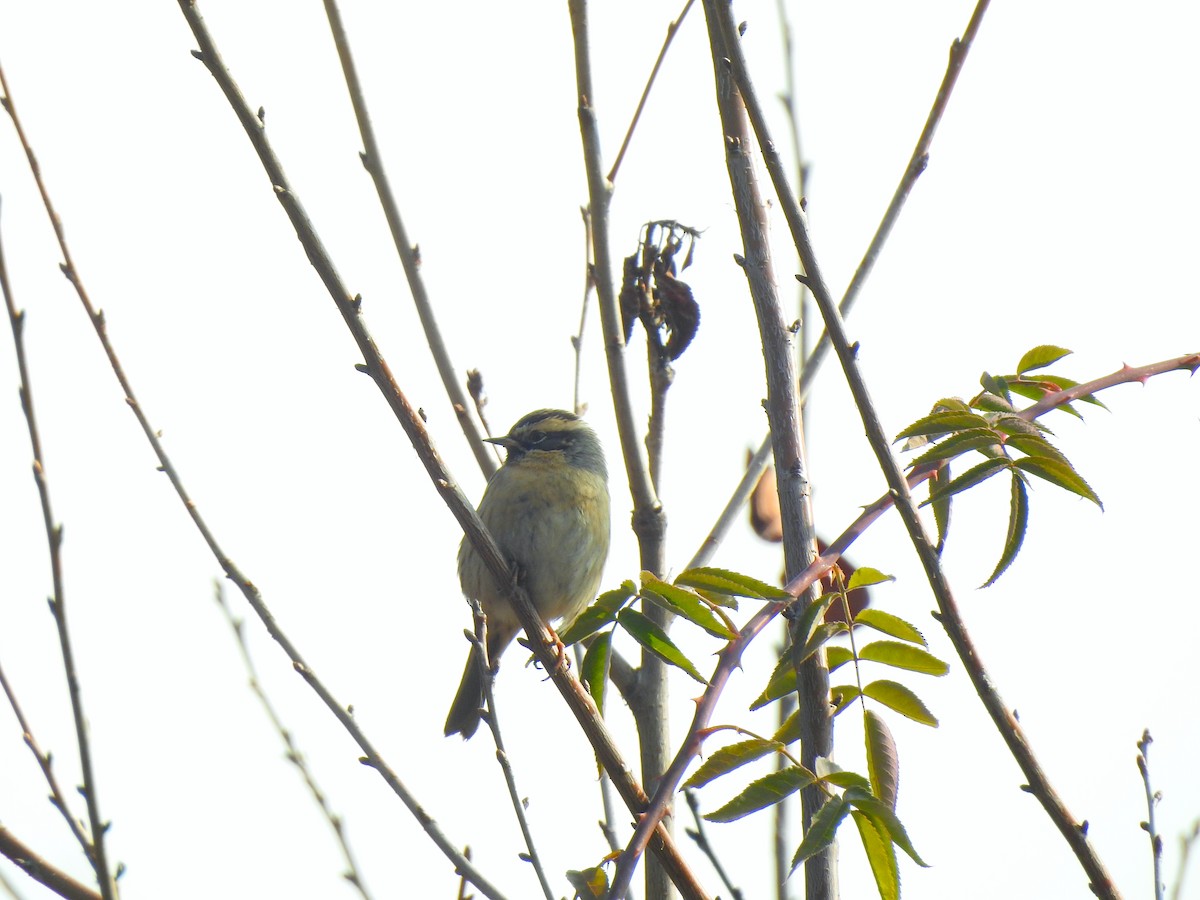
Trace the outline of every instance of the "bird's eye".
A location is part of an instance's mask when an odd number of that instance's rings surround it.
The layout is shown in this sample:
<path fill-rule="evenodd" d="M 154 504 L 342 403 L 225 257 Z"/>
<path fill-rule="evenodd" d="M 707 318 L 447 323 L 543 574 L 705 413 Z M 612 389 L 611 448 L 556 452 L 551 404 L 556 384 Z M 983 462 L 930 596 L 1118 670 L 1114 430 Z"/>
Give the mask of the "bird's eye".
<path fill-rule="evenodd" d="M 540 430 L 536 430 L 529 433 L 527 442 L 534 445 L 542 443 L 546 437 L 546 433 Z"/>

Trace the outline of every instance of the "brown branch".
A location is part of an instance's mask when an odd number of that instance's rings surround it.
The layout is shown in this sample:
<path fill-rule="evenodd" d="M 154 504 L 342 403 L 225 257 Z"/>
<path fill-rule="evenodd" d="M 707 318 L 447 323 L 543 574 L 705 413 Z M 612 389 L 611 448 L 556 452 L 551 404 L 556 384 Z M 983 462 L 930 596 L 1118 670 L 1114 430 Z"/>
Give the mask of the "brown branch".
<path fill-rule="evenodd" d="M 9 315 L 19 365 L 21 403 L 26 420 L 33 458 L 33 472 L 38 491 L 50 561 L 53 592 L 49 602 L 56 626 L 67 685 L 80 760 L 83 793 L 88 814 L 90 839 L 81 842 L 96 875 L 104 900 L 115 900 L 116 890 L 108 864 L 105 837 L 108 825 L 101 817 L 89 734 L 83 704 L 79 677 L 66 615 L 66 598 L 61 554 L 62 526 L 56 523 L 53 515 L 46 470 L 33 401 L 32 390 L 23 344 L 23 313 L 18 311 L 11 292 L 3 257 L 0 250 L 0 281 Z M 8 112 L 58 237 L 64 260 L 63 271 L 71 277 L 73 265 L 64 241 L 61 225 L 51 206 L 40 172 L 40 168 L 16 110 L 11 93 L 3 72 L 0 67 L 0 91 L 4 108 Z M 64 803 L 61 807 L 64 816 L 70 817 Z M 72 830 L 79 839 L 81 832 L 72 826 Z M 49 770 L 48 756 L 42 770 Z"/>
<path fill-rule="evenodd" d="M 19 840 L 4 826 L 0 824 L 0 854 L 7 858 L 33 879 L 67 900 L 101 900 L 101 894 L 75 880 L 49 863 Z"/>
<path fill-rule="evenodd" d="M 776 151 L 745 67 L 728 3 L 723 3 L 722 27 L 727 37 L 731 65 L 806 273 L 805 281 L 814 294 L 866 430 L 868 440 L 895 498 L 896 505 L 937 599 L 941 620 L 981 699 L 1029 782 L 1029 790 L 1035 794 L 1087 873 L 1092 891 L 1101 897 L 1114 900 L 1120 896 L 1111 878 L 1076 819 L 1071 816 L 1041 768 L 1017 722 L 1003 702 L 990 679 L 967 632 L 941 565 L 938 553 L 925 531 L 905 478 L 895 460 L 855 358 L 855 352 L 817 264 L 802 211 L 789 192 L 786 173 Z"/>
<path fill-rule="evenodd" d="M 705 692 L 699 699 L 687 738 L 661 779 L 654 796 L 643 814 L 639 827 L 658 820 L 666 811 L 691 762 L 698 756 L 702 746 L 702 735 L 710 724 L 720 696 L 732 672 L 742 667 L 742 657 L 747 647 L 787 604 L 782 602 L 769 602 L 759 609 L 718 655 L 718 661 Z M 1142 382 L 1151 377 L 1173 371 L 1197 371 L 1200 367 L 1200 352 L 1136 368 L 1126 366 L 1112 374 L 1055 394 L 1016 414 L 1029 420 L 1070 401 L 1122 383 Z M 896 491 L 890 491 L 863 508 L 863 512 L 805 570 L 794 577 L 784 588 L 793 597 L 798 597 L 834 566 L 859 536 L 895 504 Z M 977 690 L 990 681 L 972 647 L 969 656 L 961 658 Z M 929 479 L 935 466 L 913 469 L 906 477 L 906 492 Z M 1008 739 L 1007 728 L 1013 729 L 1016 739 L 1024 746 L 1027 742 L 1016 721 L 1005 713 L 1006 729 L 1002 729 Z M 1041 798 L 1044 777 L 1030 778 L 1031 790 Z"/>
<path fill-rule="evenodd" d="M 451 360 L 421 274 L 419 254 L 407 235 L 384 165 L 336 0 L 324 0 L 325 9 L 364 146 L 361 161 L 373 180 L 396 250 L 399 255 L 430 350 L 455 414 L 484 475 L 490 479 L 498 467 L 496 459 L 483 440 L 483 436 L 469 412 L 470 406 L 457 370 Z"/>
<path fill-rule="evenodd" d="M 687 0 L 679 15 L 668 25 L 667 32 L 662 46 L 653 66 L 642 94 L 615 160 L 607 176 L 609 184 L 613 184 L 643 111 L 649 95 L 668 50 L 682 22 L 696 0 Z"/>
<path fill-rule="evenodd" d="M 350 296 L 275 155 L 260 120 L 247 103 L 220 56 L 194 2 L 179 0 L 179 5 L 201 49 L 192 53 L 206 65 L 244 128 L 309 259 L 333 299 L 366 362 L 359 367 L 371 376 L 403 429 L 439 493 L 500 584 L 515 584 L 508 564 L 434 448 L 422 418 L 399 387 L 365 324 L 358 299 Z M 629 808 L 636 814 L 647 803 L 645 793 L 633 778 L 584 687 L 569 671 L 561 671 L 549 631 L 537 614 L 524 590 L 516 587 L 508 598 L 527 633 L 534 651 L 569 704 Z M 442 849 L 480 890 L 492 896 L 494 892 L 461 854 L 445 840 L 431 818 L 420 808 L 381 760 L 347 712 L 336 703 L 295 652 L 287 638 L 278 630 L 254 588 L 239 574 L 235 581 L 243 588 L 273 636 L 288 651 L 298 672 L 308 681 L 367 753 L 366 763 L 377 768 Z M 686 897 L 705 896 L 665 832 L 654 845 Z M 598 266 L 608 260 L 597 250 Z"/>
<path fill-rule="evenodd" d="M 243 621 L 235 616 L 226 599 L 223 587 L 218 580 L 214 582 L 215 598 L 233 633 L 248 679 L 250 689 L 255 695 L 268 719 L 284 745 L 286 759 L 297 768 L 305 785 L 333 832 L 347 868 L 342 876 L 357 890 L 364 900 L 371 900 L 371 896 L 363 880 L 346 836 L 342 818 L 334 812 L 324 792 L 317 783 L 303 755 L 296 744 L 291 732 L 284 724 L 262 685 L 244 634 Z"/>

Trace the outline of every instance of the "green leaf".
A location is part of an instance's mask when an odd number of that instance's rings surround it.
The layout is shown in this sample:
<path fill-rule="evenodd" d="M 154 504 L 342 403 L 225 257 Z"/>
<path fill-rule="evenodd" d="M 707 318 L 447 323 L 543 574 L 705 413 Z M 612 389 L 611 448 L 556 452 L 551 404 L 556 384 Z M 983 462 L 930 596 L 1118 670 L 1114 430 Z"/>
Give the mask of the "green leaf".
<path fill-rule="evenodd" d="M 1011 413 L 1015 410 L 1010 400 L 986 391 L 980 394 L 972 400 L 972 405 L 981 411 Z"/>
<path fill-rule="evenodd" d="M 1010 505 L 1010 514 L 1005 542 L 1001 557 L 995 569 L 983 587 L 988 587 L 995 583 L 1016 558 L 1022 545 L 1026 530 L 1029 512 L 1029 504 L 1027 492 L 1023 479 L 1014 472 L 1011 486 Z"/>
<path fill-rule="evenodd" d="M 1050 365 L 1071 354 L 1070 350 L 1051 345 L 1040 345 L 1030 350 L 1023 355 L 1017 366 L 1017 373 L 1020 374 Z"/>
<path fill-rule="evenodd" d="M 665 662 L 679 668 L 700 683 L 707 685 L 707 681 L 690 661 L 669 638 L 666 633 L 642 613 L 630 607 L 626 607 L 617 614 L 617 622 L 643 647 Z"/>
<path fill-rule="evenodd" d="M 1103 509 L 1103 504 L 1095 493 L 1082 477 L 1068 464 L 1044 457 L 1024 457 L 1013 462 L 1018 468 L 1037 476 L 1093 502 Z"/>
<path fill-rule="evenodd" d="M 888 837 L 880 833 L 869 817 L 855 809 L 851 815 L 858 829 L 862 843 L 875 878 L 881 900 L 899 900 L 899 873 L 893 844 Z"/>
<path fill-rule="evenodd" d="M 927 643 L 920 631 L 910 623 L 896 616 L 878 609 L 868 608 L 861 611 L 855 619 L 855 625 L 865 625 L 890 636 L 926 647 Z"/>
<path fill-rule="evenodd" d="M 1019 415 L 1013 414 L 1002 414 L 993 417 L 992 422 L 993 428 L 1008 435 L 1019 435 L 1040 436 L 1044 434 L 1052 434 L 1052 431 L 1036 421 L 1031 421 Z"/>
<path fill-rule="evenodd" d="M 565 874 L 568 881 L 576 892 L 576 897 L 584 898 L 586 897 L 599 898 L 606 896 L 609 888 L 609 883 L 607 874 L 603 867 L 596 867 L 583 870 L 567 870 Z"/>
<path fill-rule="evenodd" d="M 958 432 L 949 436 L 935 444 L 927 451 L 909 462 L 909 467 L 913 468 L 945 459 L 950 459 L 972 451 L 982 451 L 999 445 L 999 438 L 995 431 L 989 428 L 976 428 Z"/>
<path fill-rule="evenodd" d="M 864 789 L 870 789 L 869 779 L 857 773 L 844 770 L 836 769 L 825 773 L 821 778 L 822 781 L 843 788 L 858 787 Z"/>
<path fill-rule="evenodd" d="M 587 608 L 569 624 L 567 628 L 559 633 L 559 637 L 565 646 L 569 646 L 602 629 L 616 620 L 618 610 L 637 593 L 637 586 L 630 580 L 626 580 L 617 588 L 603 593 Z"/>
<path fill-rule="evenodd" d="M 1002 457 L 985 460 L 938 489 L 937 493 L 930 496 L 921 506 L 946 498 L 981 483 L 1002 470 L 1008 468 L 1013 464 L 1011 460 Z"/>
<path fill-rule="evenodd" d="M 786 746 L 800 739 L 803 725 L 799 709 L 789 715 L 786 720 L 772 736 L 772 740 Z"/>
<path fill-rule="evenodd" d="M 921 648 L 908 643 L 903 643 L 896 641 L 875 641 L 861 648 L 858 655 L 861 660 L 870 660 L 901 669 L 939 676 L 945 675 L 949 670 L 948 664 Z"/>
<path fill-rule="evenodd" d="M 890 731 L 883 718 L 869 708 L 864 716 L 866 753 L 871 790 L 874 795 L 894 810 L 896 803 L 898 784 L 898 757 L 895 743 Z"/>
<path fill-rule="evenodd" d="M 707 820 L 717 822 L 730 822 L 763 808 L 776 804 L 797 791 L 813 783 L 815 779 L 812 773 L 799 766 L 790 766 L 767 775 L 751 783 L 745 790 L 719 809 L 703 816 Z"/>
<path fill-rule="evenodd" d="M 1041 435 L 1009 435 L 1005 445 L 1016 449 L 1029 456 L 1054 459 L 1069 465 L 1067 458 Z"/>
<path fill-rule="evenodd" d="M 789 601 L 793 598 L 783 589 L 742 574 L 719 568 L 705 567 L 697 567 L 681 573 L 675 580 L 675 584 L 729 595 L 761 600 Z"/>
<path fill-rule="evenodd" d="M 904 851 L 921 867 L 928 867 L 914 848 L 903 826 L 893 810 L 882 801 L 867 792 L 857 788 L 850 788 L 843 795 L 845 800 L 868 817 L 879 831 Z"/>
<path fill-rule="evenodd" d="M 794 657 L 794 664 L 802 663 L 814 654 L 824 644 L 834 637 L 848 630 L 848 626 L 843 622 L 835 622 L 818 625 L 808 639 L 797 657 Z"/>
<path fill-rule="evenodd" d="M 812 635 L 817 622 L 824 614 L 832 602 L 839 597 L 836 593 L 824 594 L 805 606 L 789 629 L 795 637 L 797 644 L 802 640 L 805 644 Z"/>
<path fill-rule="evenodd" d="M 864 566 L 856 569 L 849 579 L 847 586 L 847 592 L 895 580 L 894 576 L 883 573 L 876 569 Z"/>
<path fill-rule="evenodd" d="M 605 709 L 606 689 L 611 651 L 612 632 L 608 631 L 597 637 L 586 651 L 581 668 L 581 679 L 588 690 L 602 715 Z"/>
<path fill-rule="evenodd" d="M 644 571 L 641 576 L 642 584 L 640 595 L 681 616 L 716 637 L 726 640 L 733 640 L 737 635 L 722 619 L 718 617 L 698 595 L 693 592 L 658 579 L 652 573 Z"/>
<path fill-rule="evenodd" d="M 751 711 L 757 710 L 786 695 L 796 692 L 797 688 L 796 672 L 791 660 L 791 648 L 785 648 L 772 673 L 764 690 L 752 703 L 750 707 Z"/>
<path fill-rule="evenodd" d="M 984 417 L 974 412 L 948 411 L 946 412 L 935 412 L 916 421 L 898 434 L 896 440 L 919 435 L 938 435 L 961 431 L 965 429 L 986 428 L 989 424 Z"/>
<path fill-rule="evenodd" d="M 839 685 L 830 689 L 831 701 L 834 708 L 833 715 L 837 715 L 849 706 L 861 693 L 856 685 Z"/>
<path fill-rule="evenodd" d="M 831 646 L 826 649 L 828 671 L 832 673 L 836 669 L 845 664 L 853 659 L 853 655 L 849 649 L 841 646 Z"/>
<path fill-rule="evenodd" d="M 1048 383 L 1061 390 L 1073 388 L 1078 386 L 1079 382 L 1061 376 L 1041 375 L 1039 381 Z M 1107 406 L 1092 394 L 1087 394 L 1078 398 L 1079 401 L 1084 402 L 1098 406 L 1103 409 L 1108 410 Z"/>
<path fill-rule="evenodd" d="M 878 680 L 864 687 L 862 693 L 866 696 L 921 724 L 937 727 L 938 721 L 919 698 L 908 688 L 901 684 L 888 680 Z"/>
<path fill-rule="evenodd" d="M 790 872 L 794 872 L 806 860 L 827 848 L 834 840 L 838 827 L 850 811 L 849 805 L 839 796 L 828 798 L 811 820 L 809 828 L 792 859 Z"/>
<path fill-rule="evenodd" d="M 783 749 L 785 745 L 777 741 L 755 738 L 734 743 L 721 748 L 712 753 L 683 784 L 683 788 L 699 788 L 725 774 L 775 751 Z"/>

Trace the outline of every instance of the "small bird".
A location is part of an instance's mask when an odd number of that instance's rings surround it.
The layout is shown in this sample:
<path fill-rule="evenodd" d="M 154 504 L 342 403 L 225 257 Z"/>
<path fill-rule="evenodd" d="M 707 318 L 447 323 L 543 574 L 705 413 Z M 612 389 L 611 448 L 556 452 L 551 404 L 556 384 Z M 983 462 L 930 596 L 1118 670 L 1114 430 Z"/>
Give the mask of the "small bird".
<path fill-rule="evenodd" d="M 532 602 L 544 620 L 559 618 L 569 624 L 596 596 L 608 550 L 610 535 L 610 507 L 604 454 L 595 432 L 576 415 L 562 410 L 541 409 L 523 416 L 504 437 L 487 439 L 507 449 L 506 463 L 491 477 L 477 511 L 509 562 L 514 565 Z M 487 618 L 487 650 L 492 666 L 522 628 L 498 584 L 468 538 L 464 537 L 458 553 L 458 572 L 464 596 L 478 601 Z M 458 733 L 469 739 L 479 726 L 484 684 L 475 648 L 471 650 L 458 691 L 443 729 L 446 736 Z"/>

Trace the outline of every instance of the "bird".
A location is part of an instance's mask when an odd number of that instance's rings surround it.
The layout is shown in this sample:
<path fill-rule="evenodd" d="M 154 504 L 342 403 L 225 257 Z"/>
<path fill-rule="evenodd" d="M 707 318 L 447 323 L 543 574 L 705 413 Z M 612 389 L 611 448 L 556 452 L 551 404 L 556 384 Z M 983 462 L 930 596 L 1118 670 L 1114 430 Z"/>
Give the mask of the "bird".
<path fill-rule="evenodd" d="M 485 439 L 506 449 L 506 461 L 489 480 L 477 512 L 512 566 L 544 622 L 558 618 L 568 625 L 596 596 L 607 557 L 610 538 L 610 502 L 604 453 L 597 435 L 579 416 L 559 409 L 540 409 L 521 417 L 505 436 Z M 499 585 L 466 535 L 458 551 L 458 573 L 464 597 L 479 602 L 487 622 L 487 655 L 493 667 L 522 628 L 505 595 L 505 587 Z M 445 735 L 461 734 L 465 741 L 478 729 L 484 697 L 482 673 L 477 648 L 471 649 L 458 691 L 444 726 Z"/>

